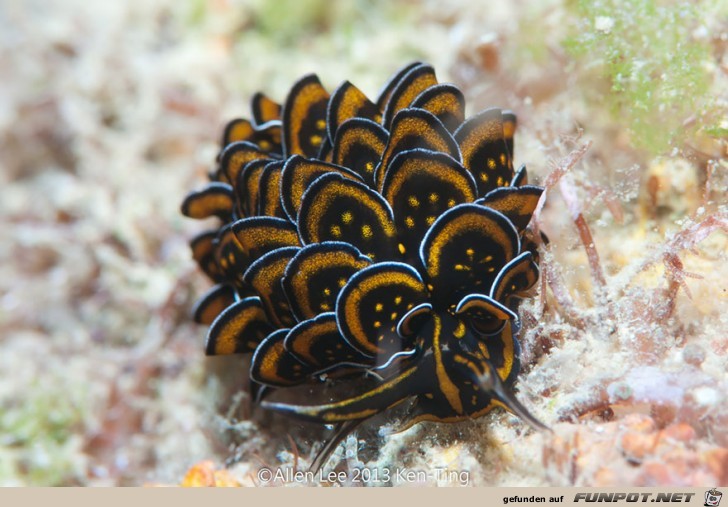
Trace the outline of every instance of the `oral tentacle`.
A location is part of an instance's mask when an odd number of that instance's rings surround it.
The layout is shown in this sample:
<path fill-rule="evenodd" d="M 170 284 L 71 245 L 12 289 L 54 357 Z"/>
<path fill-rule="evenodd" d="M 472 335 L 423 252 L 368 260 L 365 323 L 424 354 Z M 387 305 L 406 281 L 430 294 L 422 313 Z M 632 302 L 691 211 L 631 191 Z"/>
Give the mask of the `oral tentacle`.
<path fill-rule="evenodd" d="M 419 386 L 423 380 L 416 365 L 405 370 L 397 376 L 362 394 L 332 403 L 317 405 L 293 405 L 284 403 L 268 402 L 262 402 L 263 407 L 272 410 L 289 414 L 304 420 L 325 423 L 332 423 L 363 419 L 370 417 L 405 400 L 415 393 L 420 391 Z"/>

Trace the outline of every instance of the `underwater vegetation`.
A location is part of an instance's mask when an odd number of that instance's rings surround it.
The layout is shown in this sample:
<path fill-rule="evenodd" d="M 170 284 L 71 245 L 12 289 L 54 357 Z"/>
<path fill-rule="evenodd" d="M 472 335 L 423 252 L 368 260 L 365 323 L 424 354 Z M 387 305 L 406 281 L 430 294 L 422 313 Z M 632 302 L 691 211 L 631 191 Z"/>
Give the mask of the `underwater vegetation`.
<path fill-rule="evenodd" d="M 525 165 L 515 171 L 512 158 L 516 115 L 493 107 L 465 119 L 463 95 L 455 85 L 438 83 L 432 66 L 416 62 L 399 70 L 373 102 L 347 80 L 330 95 L 312 73 L 295 83 L 282 107 L 260 92 L 252 98 L 252 120 L 234 119 L 225 128 L 217 166 L 207 187 L 189 194 L 181 206 L 184 214 L 193 218 L 220 217 L 222 225 L 191 240 L 193 256 L 215 285 L 198 303 L 193 313 L 197 322 L 210 325 L 205 347 L 208 355 L 253 354 L 250 375 L 254 396 L 265 407 L 311 421 L 339 425 L 335 437 L 325 446 L 314 466 L 318 466 L 344 437 L 365 419 L 406 401 L 410 404 L 399 431 L 422 421 L 453 422 L 482 416 L 500 405 L 536 428 L 544 428 L 512 395 L 520 365 L 518 306 L 539 278 L 537 243 L 543 240 L 527 227 L 544 189 L 529 184 Z M 308 383 L 351 385 L 354 393 L 317 406 L 266 401 L 272 390 Z"/>
<path fill-rule="evenodd" d="M 570 29 L 563 46 L 575 59 L 574 69 L 587 81 L 590 75 L 606 82 L 606 86 L 594 86 L 585 89 L 595 103 L 603 99 L 613 114 L 629 131 L 634 145 L 652 154 L 664 153 L 697 134 L 720 138 L 728 134 L 725 123 L 726 103 L 711 94 L 715 60 L 713 53 L 718 55 L 720 40 L 711 38 L 709 25 L 723 21 L 728 13 L 724 4 L 708 0 L 697 2 L 662 2 L 655 0 L 630 0 L 623 2 L 608 0 L 580 0 L 567 4 L 574 15 L 569 21 Z"/>

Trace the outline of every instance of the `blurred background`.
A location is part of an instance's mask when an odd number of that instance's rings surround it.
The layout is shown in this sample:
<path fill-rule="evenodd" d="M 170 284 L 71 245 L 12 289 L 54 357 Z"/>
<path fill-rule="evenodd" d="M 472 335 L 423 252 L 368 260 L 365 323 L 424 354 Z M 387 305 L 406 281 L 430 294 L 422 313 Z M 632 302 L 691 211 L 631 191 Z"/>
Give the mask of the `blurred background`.
<path fill-rule="evenodd" d="M 536 183 L 551 182 L 541 225 L 553 242 L 544 256 L 544 281 L 538 298 L 524 307 L 524 372 L 518 385 L 525 403 L 556 433 L 536 436 L 503 412 L 451 427 L 423 424 L 391 439 L 369 460 L 379 466 L 445 466 L 470 470 L 472 485 L 728 484 L 728 412 L 726 408 L 728 336 L 727 251 L 728 5 L 718 0 L 550 0 L 542 2 L 327 0 L 130 0 L 123 2 L 0 0 L 0 485 L 102 485 L 177 484 L 194 464 L 210 459 L 217 468 L 229 467 L 237 482 L 254 485 L 251 472 L 264 463 L 290 466 L 300 451 L 306 457 L 312 441 L 292 445 L 285 420 L 272 425 L 250 418 L 239 390 L 246 372 L 240 362 L 204 358 L 204 328 L 190 322 L 190 305 L 208 287 L 190 257 L 187 241 L 204 226 L 178 213 L 183 195 L 205 183 L 226 120 L 249 115 L 249 99 L 258 89 L 281 102 L 298 76 L 315 71 L 330 91 L 347 78 L 372 98 L 395 70 L 415 59 L 433 63 L 441 82 L 455 82 L 466 94 L 469 115 L 493 105 L 517 112 L 516 163 L 526 163 Z M 362 444 L 354 439 L 345 452 L 353 460 Z"/>

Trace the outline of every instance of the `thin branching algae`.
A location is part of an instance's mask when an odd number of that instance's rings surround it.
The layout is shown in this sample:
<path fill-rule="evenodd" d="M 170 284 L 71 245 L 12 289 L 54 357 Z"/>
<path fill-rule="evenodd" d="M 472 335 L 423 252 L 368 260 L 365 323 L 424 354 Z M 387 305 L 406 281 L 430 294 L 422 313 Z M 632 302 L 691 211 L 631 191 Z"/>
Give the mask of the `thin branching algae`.
<path fill-rule="evenodd" d="M 191 240 L 193 256 L 215 285 L 195 306 L 195 321 L 210 325 L 206 345 L 207 355 L 253 354 L 250 374 L 255 398 L 266 408 L 316 422 L 339 425 L 336 433 L 313 464 L 319 467 L 336 445 L 362 421 L 402 402 L 410 403 L 399 430 L 423 421 L 453 422 L 482 416 L 500 405 L 538 429 L 544 427 L 516 399 L 512 390 L 519 371 L 518 304 L 539 279 L 536 235 L 527 227 L 544 189 L 528 184 L 525 166 L 515 172 L 512 159 L 516 115 L 493 107 L 465 119 L 463 95 L 455 85 L 438 83 L 432 66 L 414 62 L 393 77 L 374 103 L 348 81 L 329 94 L 313 73 L 295 83 L 282 107 L 261 93 L 252 98 L 253 121 L 235 119 L 225 127 L 218 166 L 203 189 L 190 193 L 181 205 L 184 215 L 194 218 L 220 217 L 222 225 Z M 273 390 L 304 384 L 350 384 L 352 393 L 321 404 L 294 404 L 265 400 Z"/>

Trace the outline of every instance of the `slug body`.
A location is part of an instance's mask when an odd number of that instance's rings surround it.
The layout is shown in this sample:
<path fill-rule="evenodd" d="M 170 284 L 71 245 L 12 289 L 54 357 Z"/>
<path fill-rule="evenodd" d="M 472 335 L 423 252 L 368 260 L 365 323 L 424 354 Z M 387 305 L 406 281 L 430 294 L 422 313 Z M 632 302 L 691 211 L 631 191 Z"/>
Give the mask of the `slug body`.
<path fill-rule="evenodd" d="M 374 102 L 347 81 L 329 95 L 314 74 L 296 82 L 282 107 L 260 93 L 252 99 L 253 121 L 234 119 L 225 129 L 217 169 L 206 187 L 187 196 L 181 210 L 191 218 L 220 217 L 222 225 L 191 240 L 193 257 L 215 285 L 195 306 L 195 321 L 210 326 L 205 346 L 208 355 L 253 353 L 250 377 L 262 406 L 320 423 L 339 423 L 346 432 L 365 419 L 407 400 L 411 401 L 402 429 L 422 421 L 454 422 L 480 416 L 500 405 L 535 427 L 544 427 L 513 397 L 512 388 L 519 371 L 518 303 L 538 281 L 538 255 L 528 224 L 544 189 L 528 184 L 525 166 L 515 172 L 512 155 L 516 118 L 512 113 L 490 108 L 466 119 L 462 94 L 454 85 L 438 83 L 431 65 L 414 63 L 397 72 Z M 261 400 L 273 389 L 322 382 L 350 383 L 355 394 L 320 405 L 274 403 Z"/>

